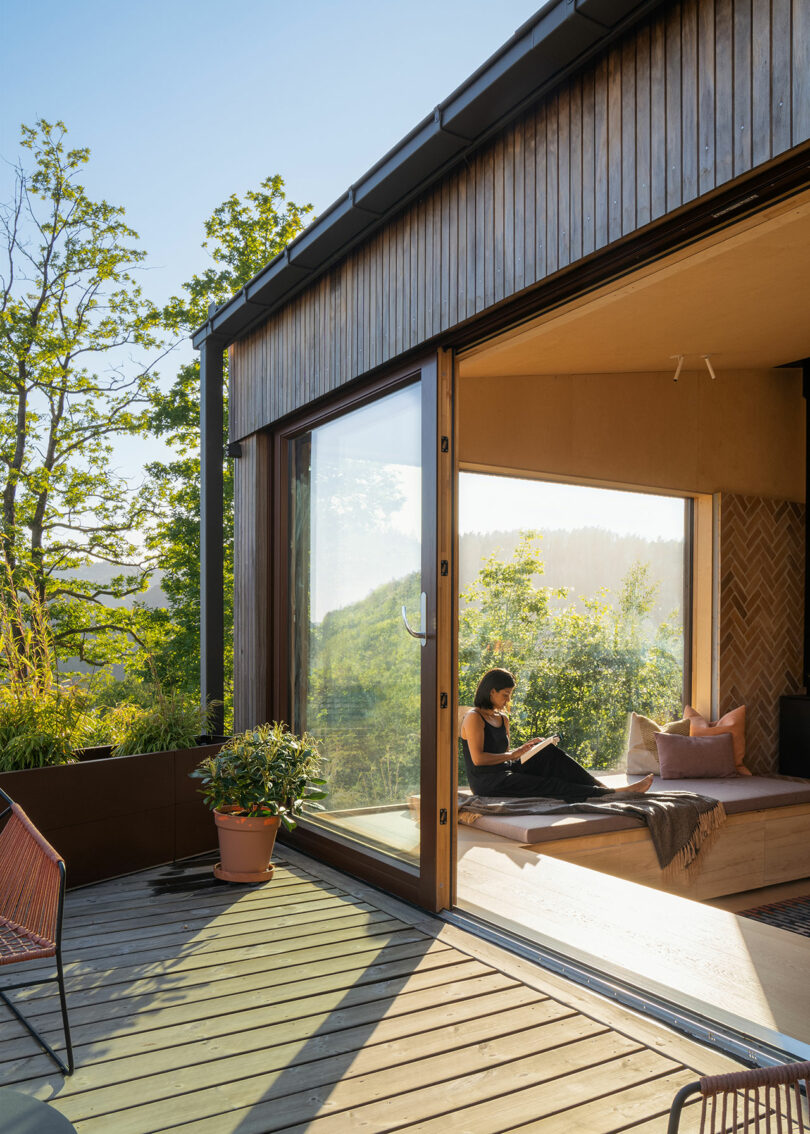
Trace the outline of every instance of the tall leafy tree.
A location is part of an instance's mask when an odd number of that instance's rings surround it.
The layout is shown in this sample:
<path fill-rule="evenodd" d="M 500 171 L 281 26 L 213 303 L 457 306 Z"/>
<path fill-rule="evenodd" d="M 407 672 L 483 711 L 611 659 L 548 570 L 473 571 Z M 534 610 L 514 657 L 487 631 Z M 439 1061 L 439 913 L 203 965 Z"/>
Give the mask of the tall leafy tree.
<path fill-rule="evenodd" d="M 166 439 L 177 455 L 172 461 L 150 463 L 146 499 L 152 514 L 147 543 L 164 573 L 163 586 L 170 603 L 165 611 L 139 611 L 141 632 L 149 645 L 150 664 L 154 664 L 161 679 L 190 692 L 198 689 L 199 623 L 199 364 L 196 360 L 182 367 L 169 392 L 153 394 L 151 419 L 152 431 Z M 166 325 L 178 333 L 189 334 L 205 321 L 210 304 L 223 304 L 289 243 L 303 229 L 312 205 L 299 206 L 286 198 L 283 179 L 278 174 L 267 177 L 256 190 L 248 191 L 241 200 L 235 193 L 217 207 L 206 222 L 204 246 L 214 263 L 184 284 L 182 295 L 173 298 L 164 311 Z M 232 623 L 233 531 L 233 467 L 226 463 L 224 479 L 225 573 L 226 627 Z M 230 684 L 232 658 L 226 656 L 226 683 Z M 227 438 L 227 406 L 223 446 Z"/>
<path fill-rule="evenodd" d="M 471 705 L 478 679 L 486 669 L 497 666 L 510 670 L 519 678 L 511 714 L 514 739 L 560 733 L 565 746 L 589 767 L 606 768 L 617 766 L 624 752 L 627 716 L 631 709 L 662 721 L 680 715 L 682 682 L 682 635 L 675 616 L 658 624 L 651 618 L 659 585 L 651 577 L 649 566 L 639 561 L 628 568 L 616 599 L 604 590 L 573 603 L 568 588 L 553 589 L 538 582 L 544 572 L 539 532 L 525 531 L 510 561 L 503 561 L 494 553 L 483 560 L 477 579 L 464 591 L 459 619 L 459 703 Z"/>
<path fill-rule="evenodd" d="M 121 637 L 128 627 L 126 610 L 109 608 L 106 602 L 142 590 L 144 570 L 133 535 L 143 520 L 143 506 L 114 467 L 114 446 L 117 438 L 145 433 L 162 337 L 161 312 L 144 296 L 135 274 L 145 257 L 121 207 L 90 198 L 79 178 L 90 157 L 88 148 L 67 148 L 65 124 L 42 121 L 22 127 L 20 160 L 12 169 L 10 199 L 0 205 L 1 256 L 0 271 L 0 491 L 2 495 L 2 553 L 14 582 L 47 603 L 60 656 L 80 655 L 98 665 L 119 654 Z M 75 571 L 100 562 L 117 570 L 113 582 L 100 585 L 74 575 Z"/>

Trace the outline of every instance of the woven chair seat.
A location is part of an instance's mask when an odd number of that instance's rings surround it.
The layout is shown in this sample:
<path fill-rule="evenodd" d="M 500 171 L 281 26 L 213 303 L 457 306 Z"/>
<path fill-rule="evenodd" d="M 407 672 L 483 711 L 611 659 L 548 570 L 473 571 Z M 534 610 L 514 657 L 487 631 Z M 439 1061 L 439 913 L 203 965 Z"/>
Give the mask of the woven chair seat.
<path fill-rule="evenodd" d="M 31 960 L 53 957 L 56 953 L 56 943 L 42 936 L 32 933 L 18 924 L 0 915 L 0 965 Z"/>
<path fill-rule="evenodd" d="M 66 1075 L 73 1073 L 74 1061 L 69 1025 L 61 948 L 62 923 L 65 885 L 65 866 L 62 858 L 38 830 L 25 812 L 0 788 L 0 966 L 52 958 L 55 962 L 56 975 L 46 975 L 51 966 L 36 967 L 22 980 L 0 986 L 0 1000 L 27 1030 Z M 8 994 L 23 988 L 54 983 L 58 986 L 67 1058 L 65 1062 L 21 1010 L 21 1006 Z"/>
<path fill-rule="evenodd" d="M 807 1090 L 810 1079 L 810 1062 L 797 1062 L 762 1068 L 756 1068 L 704 1078 L 681 1089 L 675 1097 L 670 1113 L 668 1134 L 676 1134 L 685 1102 L 694 1094 L 700 1097 L 700 1134 L 809 1134 L 810 1118 L 807 1111 Z"/>

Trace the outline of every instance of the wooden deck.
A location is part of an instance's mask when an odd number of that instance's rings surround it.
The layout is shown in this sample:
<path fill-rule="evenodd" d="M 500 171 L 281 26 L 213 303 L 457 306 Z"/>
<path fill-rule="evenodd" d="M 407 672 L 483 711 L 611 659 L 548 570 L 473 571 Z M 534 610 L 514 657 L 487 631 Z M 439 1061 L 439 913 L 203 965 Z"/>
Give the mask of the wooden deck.
<path fill-rule="evenodd" d="M 85 1134 L 127 1134 L 179 1130 L 202 1134 L 377 1131 L 472 1132 L 661 1132 L 674 1091 L 700 1074 L 733 1069 L 733 1062 L 514 957 L 284 849 L 273 882 L 255 888 L 217 884 L 207 863 L 195 860 L 69 893 L 64 927 L 68 993 L 77 1059 L 75 1076 L 63 1080 L 18 1024 L 4 1014 L 0 1043 L 0 1082 L 47 1100 Z M 61 1043 L 53 993 L 36 991 L 27 997 L 28 1010 Z"/>

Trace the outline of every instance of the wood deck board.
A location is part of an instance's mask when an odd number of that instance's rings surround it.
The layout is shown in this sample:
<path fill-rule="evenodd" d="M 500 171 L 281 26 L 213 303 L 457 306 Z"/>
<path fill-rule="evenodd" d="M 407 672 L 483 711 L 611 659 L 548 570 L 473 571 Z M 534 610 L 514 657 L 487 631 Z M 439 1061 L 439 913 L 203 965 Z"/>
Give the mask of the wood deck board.
<path fill-rule="evenodd" d="M 237 960 L 243 954 L 241 949 L 202 951 L 185 956 L 155 958 L 136 964 L 113 965 L 114 958 L 107 958 L 107 967 L 95 962 L 70 966 L 71 986 L 77 994 L 115 983 L 129 984 L 133 981 L 164 981 L 173 986 L 205 982 L 214 976 L 207 969 L 219 970 L 224 964 L 230 966 L 232 972 L 251 971 L 271 963 L 278 969 L 309 967 L 316 970 L 330 959 L 364 956 L 370 961 L 399 946 L 421 941 L 420 932 L 385 920 L 363 932 L 363 927 L 348 932 L 337 941 L 330 941 L 294 948 L 286 942 L 278 943 L 263 940 L 261 944 L 250 944 L 250 958 Z M 40 991 L 36 999 L 49 994 L 45 991 Z"/>
<path fill-rule="evenodd" d="M 457 964 L 461 958 L 451 949 L 438 943 L 426 950 L 421 941 L 389 951 L 384 961 L 365 966 L 353 958 L 338 958 L 329 965 L 307 965 L 277 975 L 263 964 L 255 971 L 234 979 L 223 979 L 203 985 L 166 986 L 157 990 L 153 982 L 137 982 L 118 999 L 104 987 L 82 995 L 72 1019 L 96 1021 L 102 1018 L 105 1004 L 111 1006 L 113 1017 L 124 1025 L 128 1015 L 134 1018 L 148 1012 L 161 1011 L 164 1021 L 173 1012 L 175 1017 L 165 1025 L 196 1017 L 203 1011 L 208 1015 L 223 1011 L 219 1003 L 232 996 L 260 998 L 263 1005 L 272 1004 L 277 1006 L 285 1004 L 299 1005 L 307 997 L 328 993 L 350 1000 L 354 989 L 362 989 L 357 995 L 365 995 L 365 985 L 372 982 L 402 980 L 426 968 L 444 968 Z M 35 1014 L 33 1005 L 25 1007 L 29 1017 L 45 1029 L 59 1026 L 58 1009 L 43 998 L 40 1005 L 47 1013 Z"/>
<path fill-rule="evenodd" d="M 514 989 L 523 988 L 490 971 L 481 976 L 470 966 L 456 965 L 450 975 L 443 969 L 348 990 L 344 986 L 327 996 L 297 997 L 288 1005 L 268 1003 L 254 1008 L 235 1008 L 232 998 L 224 998 L 219 1013 L 199 1018 L 199 1009 L 186 1011 L 187 1020 L 171 1008 L 127 1018 L 114 1017 L 74 1028 L 74 1043 L 88 1062 L 101 1059 L 117 1064 L 106 1076 L 106 1081 L 115 1081 L 125 1060 L 147 1055 L 146 1063 L 158 1052 L 158 1069 L 165 1065 L 163 1053 L 171 1048 L 203 1041 L 216 1041 L 242 1033 L 274 1028 L 272 1043 L 282 1042 L 284 1035 L 320 1029 L 320 1034 L 419 1010 L 424 999 L 448 1012 L 472 999 L 479 1004 L 484 1015 L 492 1010 L 487 998 L 494 993 L 508 1005 Z M 53 1079 L 53 1067 L 31 1038 L 27 1040 L 22 1026 L 14 1024 L 18 1035 L 2 1044 L 1 1060 L 18 1060 L 18 1066 L 2 1069 L 25 1078 L 43 1077 Z M 43 1034 L 57 1044 L 59 1040 L 58 1017 Z M 84 1077 L 64 1084 L 62 1093 L 69 1093 Z M 228 1044 L 228 1050 L 241 1047 L 241 1040 Z M 160 1029 L 170 1029 L 161 1036 L 155 1033 Z M 252 1038 L 245 1041 L 249 1050 Z"/>
<path fill-rule="evenodd" d="M 155 870 L 67 895 L 66 973 L 77 1064 L 75 1076 L 64 1081 L 17 1023 L 2 1017 L 0 1082 L 47 1100 L 73 1122 L 79 1134 L 131 1134 L 175 1130 L 196 1134 L 248 1134 L 276 1130 L 343 1131 L 354 1128 L 462 1131 L 525 1129 L 570 1113 L 584 1134 L 609 1134 L 602 1113 L 622 1114 L 622 1129 L 664 1113 L 678 1084 L 718 1070 L 718 1057 L 562 981 L 390 899 L 295 855 L 270 884 L 250 890 L 205 887 L 206 864 Z M 58 1047 L 61 1043 L 60 1021 L 52 991 L 26 997 L 26 1008 Z M 199 885 L 197 899 L 183 884 Z"/>
<path fill-rule="evenodd" d="M 98 1124 L 90 1120 L 82 1095 L 67 1101 L 60 1107 L 72 1121 L 81 1116 L 88 1134 L 105 1129 L 100 1118 L 114 1112 L 116 1134 L 134 1134 L 138 1130 L 159 1128 L 167 1113 L 176 1113 L 182 1122 L 202 1122 L 225 1103 L 227 1109 L 267 1108 L 272 1114 L 261 1117 L 267 1128 L 280 1128 L 310 1113 L 315 1116 L 324 1109 L 343 1110 L 360 1099 L 384 1099 L 394 1090 L 416 1090 L 420 1084 L 444 1084 L 451 1076 L 488 1060 L 494 1065 L 514 1060 L 517 1068 L 543 1030 L 569 1040 L 595 1029 L 595 1025 L 577 1016 L 547 1024 L 544 1029 L 528 1027 L 512 1035 L 499 1035 L 500 1026 L 494 1019 L 490 1023 L 498 1048 L 482 1040 L 467 1047 L 463 1029 L 455 1028 L 451 1036 L 441 1033 L 428 1039 L 419 1035 L 377 1045 L 365 1027 L 365 1035 L 343 1051 L 337 1046 L 322 1059 L 312 1062 L 288 1062 L 276 1071 L 254 1070 L 262 1062 L 258 1054 L 252 1059 L 245 1057 L 237 1077 L 217 1079 L 221 1072 L 216 1064 L 206 1076 L 193 1066 L 174 1073 L 176 1091 L 147 1104 L 131 1105 L 142 1096 L 137 1081 L 104 1093 L 107 1111 L 100 1111 Z M 514 1020 L 525 1025 L 529 1014 L 521 1013 Z M 431 1046 L 448 1048 L 436 1054 L 430 1054 Z"/>
<path fill-rule="evenodd" d="M 458 1023 L 465 1022 L 463 1039 L 481 1029 L 496 1034 L 524 1019 L 518 1010 L 528 1010 L 532 1023 L 573 1014 L 557 1002 L 541 1002 L 522 986 L 511 986 L 490 976 L 472 982 L 460 1000 L 458 985 L 433 988 L 393 998 L 387 1011 L 375 1002 L 359 1005 L 350 1011 L 317 1014 L 278 1023 L 271 1010 L 265 1011 L 260 1023 L 254 1020 L 248 1028 L 236 1013 L 221 1030 L 192 1027 L 172 1030 L 172 1047 L 148 1048 L 130 1056 L 116 1051 L 114 1039 L 106 1050 L 83 1049 L 87 1063 L 60 1091 L 62 1099 L 83 1092 L 98 1092 L 119 1083 L 150 1076 L 150 1097 L 160 1097 L 160 1085 L 169 1086 L 166 1097 L 176 1093 L 176 1084 L 167 1082 L 177 1069 L 192 1068 L 192 1074 L 208 1062 L 217 1064 L 198 1071 L 208 1083 L 283 1068 L 291 1058 L 302 1059 L 301 1045 L 306 1044 L 305 1059 L 310 1062 L 344 1051 L 362 1048 L 368 1034 L 367 1024 L 375 1025 L 370 1045 L 390 1044 L 407 1036 L 421 1036 L 422 1051 L 448 1043 L 452 1046 L 459 1044 Z M 39 1092 L 59 1084 L 42 1058 L 38 1066 L 47 1072 L 27 1084 Z M 31 1068 L 21 1066 L 20 1073 L 27 1074 Z M 222 1049 L 227 1036 L 227 1052 Z"/>
<path fill-rule="evenodd" d="M 256 927 L 262 924 L 279 929 L 295 925 L 303 935 L 309 922 L 322 926 L 326 920 L 336 921 L 349 917 L 355 917 L 361 912 L 375 912 L 372 907 L 362 903 L 352 905 L 335 900 L 297 902 L 277 909 L 270 904 L 252 909 L 241 907 L 188 911 L 178 923 L 178 913 L 169 919 L 165 915 L 161 918 L 138 918 L 135 925 L 125 928 L 118 923 L 104 927 L 88 927 L 81 931 L 65 932 L 62 937 L 65 948 L 81 949 L 83 955 L 88 948 L 98 944 L 108 949 L 120 945 L 128 946 L 139 941 L 164 944 L 177 933 L 179 924 L 186 930 L 198 933 L 201 937 L 231 936 L 239 932 L 241 926 Z"/>

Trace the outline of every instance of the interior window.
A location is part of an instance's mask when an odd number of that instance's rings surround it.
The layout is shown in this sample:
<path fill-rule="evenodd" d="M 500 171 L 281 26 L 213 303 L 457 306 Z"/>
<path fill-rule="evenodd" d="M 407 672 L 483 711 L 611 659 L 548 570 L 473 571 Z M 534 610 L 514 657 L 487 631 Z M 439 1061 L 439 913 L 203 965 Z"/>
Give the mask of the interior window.
<path fill-rule="evenodd" d="M 561 735 L 563 747 L 589 768 L 608 770 L 622 765 L 631 710 L 662 722 L 682 716 L 684 683 L 688 678 L 684 613 L 690 605 L 685 601 L 688 503 L 684 498 L 487 474 L 465 472 L 460 475 L 459 514 L 460 567 L 459 650 L 459 705 L 471 705 L 478 680 L 487 669 L 499 666 L 515 673 L 517 685 L 510 715 L 513 737 Z"/>

